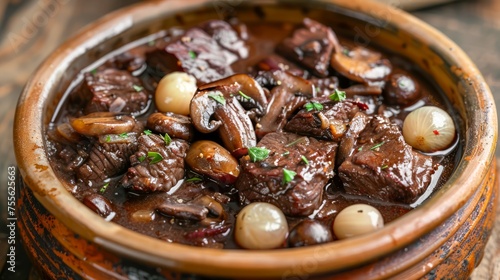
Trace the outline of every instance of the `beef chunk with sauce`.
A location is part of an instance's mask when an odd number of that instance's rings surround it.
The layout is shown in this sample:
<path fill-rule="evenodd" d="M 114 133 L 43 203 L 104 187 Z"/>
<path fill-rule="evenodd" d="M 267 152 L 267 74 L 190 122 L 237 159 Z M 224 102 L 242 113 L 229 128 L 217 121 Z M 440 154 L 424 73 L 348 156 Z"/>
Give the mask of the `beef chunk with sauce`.
<path fill-rule="evenodd" d="M 118 143 L 110 143 L 97 141 L 93 144 L 88 157 L 83 164 L 76 169 L 76 175 L 78 179 L 82 181 L 88 186 L 102 185 L 105 180 L 125 172 L 129 164 L 129 158 L 137 149 L 137 145 L 134 134 L 130 133 L 125 140 Z"/>
<path fill-rule="evenodd" d="M 240 50 L 236 51 L 235 46 L 241 46 L 241 48 L 246 49 L 244 43 L 230 26 L 214 25 L 207 24 L 206 28 L 213 36 L 199 28 L 193 28 L 187 31 L 183 35 L 152 52 L 147 53 L 147 62 L 150 67 L 154 69 L 157 74 L 160 78 L 164 75 L 173 71 L 184 71 L 194 76 L 199 83 L 206 83 L 218 80 L 234 74 L 230 66 L 234 62 L 246 55 L 248 51 Z"/>
<path fill-rule="evenodd" d="M 184 158 L 189 145 L 186 141 L 178 139 L 173 139 L 168 145 L 163 138 L 155 134 L 141 135 L 138 139 L 138 151 L 130 157 L 131 166 L 120 182 L 126 188 L 136 192 L 144 192 L 167 191 L 171 189 L 178 181 L 184 177 Z"/>
<path fill-rule="evenodd" d="M 110 68 L 101 70 L 94 73 L 86 73 L 84 81 L 81 87 L 81 94 L 83 98 L 89 100 L 85 107 L 84 112 L 86 114 L 94 112 L 137 113 L 144 111 L 148 105 L 149 95 L 142 85 L 141 81 L 136 77 L 132 76 L 128 71 Z"/>
<path fill-rule="evenodd" d="M 431 176 L 434 172 L 433 165 L 431 157 L 415 152 L 405 141 L 398 126 L 392 123 L 386 118 L 379 116 L 374 116 L 369 119 L 365 127 L 354 140 L 354 144 L 350 154 L 337 170 L 347 193 L 357 195 L 362 195 L 383 201 L 405 203 L 412 203 L 425 191 L 431 180 Z"/>
<path fill-rule="evenodd" d="M 290 120 L 285 127 L 285 130 L 302 135 L 311 136 L 319 139 L 339 141 L 344 136 L 350 121 L 360 109 L 356 103 L 348 101 L 340 102 L 322 102 L 320 103 L 313 100 L 311 101 L 315 103 L 309 103 Z M 321 104 L 324 108 L 320 110 L 312 108 L 314 104 Z"/>
<path fill-rule="evenodd" d="M 329 73 L 330 59 L 334 48 L 338 48 L 339 43 L 332 29 L 315 21 L 308 18 L 305 18 L 301 27 L 294 31 L 293 35 L 290 37 L 285 39 L 278 47 L 278 52 L 282 53 L 285 57 L 292 59 L 310 70 L 315 74 L 321 77 L 326 77 Z"/>
<path fill-rule="evenodd" d="M 321 141 L 311 138 L 290 133 L 269 133 L 259 142 L 257 146 L 270 150 L 269 156 L 262 161 L 252 162 L 249 157 L 242 157 L 241 162 L 241 172 L 235 187 L 239 190 L 241 203 L 260 202 L 267 202 L 278 206 L 286 215 L 301 216 L 309 215 L 320 206 L 324 187 L 333 175 L 334 160 L 337 146 L 334 142 Z M 284 180 L 285 169 L 297 173 L 291 181 Z"/>

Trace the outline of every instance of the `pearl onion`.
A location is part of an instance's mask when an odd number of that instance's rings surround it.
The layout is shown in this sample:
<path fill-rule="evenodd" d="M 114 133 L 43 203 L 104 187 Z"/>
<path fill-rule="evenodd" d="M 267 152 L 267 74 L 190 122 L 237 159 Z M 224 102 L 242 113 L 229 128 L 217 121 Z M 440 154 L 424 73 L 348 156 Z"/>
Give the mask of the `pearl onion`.
<path fill-rule="evenodd" d="M 277 207 L 268 203 L 257 202 L 249 204 L 240 211 L 237 217 L 235 229 L 235 239 L 240 246 L 249 249 L 271 249 L 279 247 L 283 244 L 286 239 L 288 232 L 288 225 L 285 217 L 282 211 Z"/>
<path fill-rule="evenodd" d="M 432 106 L 426 106 L 417 109 L 409 114 L 406 118 L 403 125 L 403 135 L 406 142 L 414 148 L 426 152 L 434 152 L 448 148 L 452 143 L 455 138 L 456 132 L 455 126 L 453 121 L 449 114 L 440 108 Z"/>
<path fill-rule="evenodd" d="M 189 115 L 190 111 L 190 103 L 192 98 L 196 92 L 197 89 L 196 80 L 193 76 L 183 72 L 174 72 L 164 76 L 160 81 L 156 90 L 155 97 L 155 102 L 157 109 L 161 112 L 170 112 L 183 115 Z"/>
<path fill-rule="evenodd" d="M 360 235 L 372 232 L 383 227 L 384 223 L 381 213 L 375 208 L 369 205 L 363 204 L 354 204 L 343 209 L 336 217 L 334 221 L 333 228 L 336 238 L 343 239 Z"/>

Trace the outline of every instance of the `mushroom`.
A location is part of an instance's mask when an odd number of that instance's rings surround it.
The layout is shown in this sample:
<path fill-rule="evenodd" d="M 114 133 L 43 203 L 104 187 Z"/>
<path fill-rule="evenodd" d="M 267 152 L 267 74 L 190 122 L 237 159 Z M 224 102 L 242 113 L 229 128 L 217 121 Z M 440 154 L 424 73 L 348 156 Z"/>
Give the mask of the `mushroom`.
<path fill-rule="evenodd" d="M 260 116 L 264 113 L 267 106 L 267 99 L 263 88 L 253 79 L 249 76 L 244 74 L 237 74 L 224 79 L 201 86 L 191 101 L 190 112 L 193 124 L 197 130 L 203 133 L 210 133 L 218 130 L 220 136 L 226 148 L 237 158 L 247 154 L 247 147 L 252 147 L 256 145 L 256 139 L 255 132 L 250 116 Z"/>
<path fill-rule="evenodd" d="M 366 84 L 373 84 L 379 82 L 385 81 L 392 70 L 392 66 L 388 59 L 383 58 L 381 53 L 359 46 L 357 46 L 350 49 L 345 48 L 341 49 L 337 47 L 331 59 L 331 66 L 341 74 L 349 79 Z"/>
<path fill-rule="evenodd" d="M 156 112 L 152 114 L 148 117 L 147 123 L 147 127 L 159 133 L 167 133 L 170 137 L 182 139 L 188 141 L 189 141 L 193 138 L 194 130 L 191 124 L 189 117 L 169 112 L 165 113 Z"/>
<path fill-rule="evenodd" d="M 118 134 L 131 132 L 136 126 L 136 122 L 134 118 L 130 116 L 126 115 L 108 112 L 96 112 L 71 120 L 70 124 L 74 131 L 86 136 L 98 136 L 108 134 Z"/>
<path fill-rule="evenodd" d="M 273 87 L 270 92 L 271 96 L 267 110 L 267 112 L 256 126 L 256 135 L 260 138 L 271 132 L 281 131 L 290 115 L 296 110 L 304 105 L 307 99 L 316 97 L 316 91 L 313 83 L 302 78 L 294 76 L 287 72 L 276 70 L 278 71 L 266 72 L 261 73 L 260 81 L 264 81 Z"/>

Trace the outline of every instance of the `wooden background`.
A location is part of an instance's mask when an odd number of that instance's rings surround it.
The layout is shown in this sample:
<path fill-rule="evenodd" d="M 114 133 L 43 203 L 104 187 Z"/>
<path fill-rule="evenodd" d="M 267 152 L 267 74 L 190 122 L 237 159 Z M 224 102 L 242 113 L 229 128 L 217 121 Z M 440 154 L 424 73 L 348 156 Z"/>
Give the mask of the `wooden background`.
<path fill-rule="evenodd" d="M 17 99 L 23 87 L 30 75 L 49 53 L 55 49 L 60 43 L 70 37 L 82 27 L 112 10 L 137 2 L 137 0 L 0 0 L 0 210 L 0 238 L 4 235 L 6 216 L 4 212 L 6 197 L 7 167 L 15 165 L 12 140 L 12 125 Z M 500 0 L 457 1 L 449 4 L 411 11 L 414 15 L 439 29 L 464 49 L 478 66 L 495 95 L 497 108 L 500 108 Z M 474 273 L 471 279 L 500 279 L 500 215 L 481 266 Z M 401 5 L 412 1 L 395 0 L 389 2 Z M 4 253 L 0 252 L 0 270 L 3 263 Z M 5 239 L 1 239 L 0 248 L 5 245 Z M 500 147 L 495 154 L 500 158 Z"/>

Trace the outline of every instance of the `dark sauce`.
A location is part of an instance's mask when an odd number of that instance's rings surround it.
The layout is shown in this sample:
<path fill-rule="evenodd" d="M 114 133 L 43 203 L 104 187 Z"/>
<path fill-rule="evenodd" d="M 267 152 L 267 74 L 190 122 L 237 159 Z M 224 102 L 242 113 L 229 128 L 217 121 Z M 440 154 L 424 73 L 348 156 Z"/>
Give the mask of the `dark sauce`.
<path fill-rule="evenodd" d="M 67 91 L 58 108 L 47 130 L 47 145 L 52 161 L 52 166 L 59 177 L 65 181 L 68 189 L 79 200 L 92 193 L 100 193 L 111 202 L 115 213 L 111 220 L 134 231 L 169 242 L 175 242 L 217 248 L 239 248 L 232 235 L 236 215 L 242 207 L 239 202 L 237 192 L 230 186 L 224 186 L 208 179 L 198 182 L 187 182 L 190 177 L 200 176 L 187 169 L 185 180 L 181 180 L 169 193 L 135 194 L 129 192 L 118 184 L 120 177 L 110 179 L 104 191 L 102 186 L 85 186 L 77 181 L 74 173 L 68 171 L 58 158 L 65 144 L 56 134 L 55 130 L 57 126 L 83 114 L 81 101 L 76 93 L 82 81 L 83 74 L 99 67 L 103 67 L 121 53 L 128 52 L 144 53 L 151 49 L 160 41 L 166 41 L 183 32 L 179 28 L 174 28 L 135 42 L 103 58 L 82 71 L 73 84 Z M 290 229 L 302 220 L 309 218 L 316 219 L 331 229 L 336 214 L 344 208 L 355 203 L 364 203 L 376 207 L 383 215 L 385 223 L 389 223 L 416 207 L 442 186 L 450 176 L 460 155 L 460 143 L 457 139 L 452 147 L 444 151 L 432 154 L 434 164 L 439 164 L 427 192 L 411 205 L 381 202 L 364 197 L 348 195 L 343 190 L 336 177 L 327 185 L 320 208 L 308 217 L 287 217 Z M 193 196 L 204 192 L 209 193 L 217 192 L 223 194 L 230 201 L 224 206 L 228 216 L 225 221 L 215 227 L 200 227 L 199 223 L 187 220 L 181 220 L 166 216 L 154 211 L 155 207 L 164 200 L 174 195 L 180 202 Z M 409 73 L 421 86 L 422 97 L 415 105 L 405 108 L 383 104 L 380 97 L 365 100 L 369 105 L 368 113 L 380 113 L 401 125 L 407 114 L 416 108 L 425 105 L 433 105 L 443 108 L 450 113 L 456 122 L 460 121 L 445 98 L 421 71 L 403 58 L 384 52 L 391 62 L 395 70 Z M 254 23 L 246 25 L 250 55 L 247 59 L 239 60 L 231 66 L 235 73 L 252 73 L 256 64 L 274 52 L 276 45 L 292 33 L 296 26 L 289 24 Z M 157 71 L 149 67 L 132 72 L 135 76 L 139 77 L 150 92 L 154 92 L 157 85 L 155 77 Z M 154 104 L 150 99 L 148 109 L 135 117 L 144 122 L 148 115 L 155 111 Z M 77 146 L 83 151 L 88 151 L 90 142 L 85 140 Z M 348 38 L 339 37 L 341 44 L 346 45 L 352 44 Z M 347 86 L 349 81 L 340 79 L 341 86 Z M 217 136 L 209 135 L 203 138 L 217 140 Z"/>

